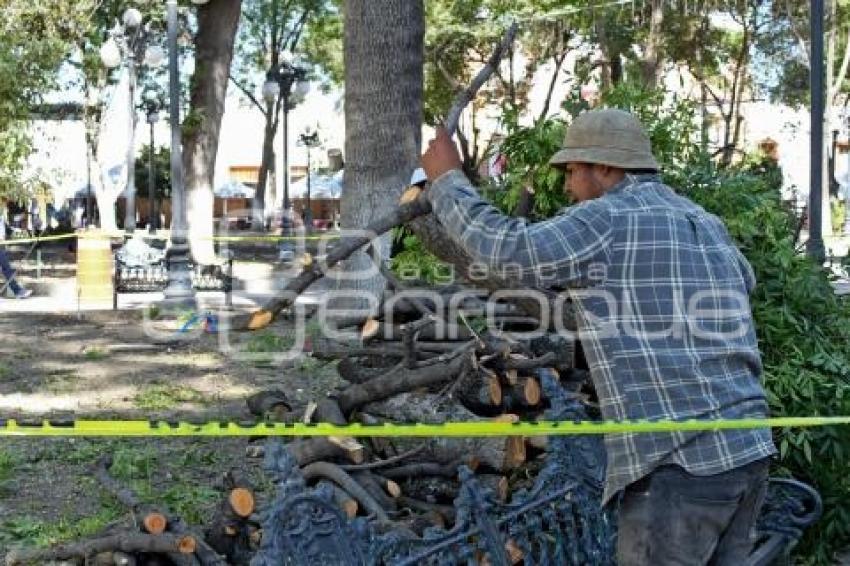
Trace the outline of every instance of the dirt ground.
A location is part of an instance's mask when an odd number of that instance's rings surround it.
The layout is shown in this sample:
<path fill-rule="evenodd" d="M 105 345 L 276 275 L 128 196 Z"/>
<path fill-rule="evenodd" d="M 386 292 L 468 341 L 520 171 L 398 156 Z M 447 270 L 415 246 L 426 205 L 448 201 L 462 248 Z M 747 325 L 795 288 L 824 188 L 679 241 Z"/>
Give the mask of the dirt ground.
<path fill-rule="evenodd" d="M 145 332 L 142 311 L 99 311 L 74 315 L 53 315 L 22 313 L 0 316 L 0 409 L 6 418 L 56 417 L 70 414 L 92 418 L 176 418 L 235 419 L 248 417 L 244 398 L 254 392 L 271 387 L 284 387 L 294 401 L 306 400 L 333 386 L 334 369 L 305 356 L 296 360 L 275 362 L 275 353 L 290 345 L 292 332 L 286 321 L 278 322 L 267 330 L 254 333 L 229 333 L 226 337 L 204 332 L 184 343 L 159 343 Z M 221 341 L 225 339 L 232 352 L 221 352 Z"/>
<path fill-rule="evenodd" d="M 263 332 L 231 334 L 229 354 L 221 352 L 220 335 L 200 332 L 193 340 L 180 344 L 158 343 L 144 332 L 142 311 L 107 311 L 68 315 L 17 313 L 0 315 L 0 411 L 5 418 L 37 419 L 44 418 L 206 419 L 231 420 L 252 418 L 244 400 L 250 394 L 267 388 L 282 388 L 296 406 L 323 395 L 339 382 L 334 365 L 320 363 L 306 356 L 286 361 L 276 361 L 273 354 L 291 343 L 292 323 L 282 319 Z M 162 503 L 193 523 L 204 522 L 222 497 L 215 487 L 224 472 L 233 466 L 242 469 L 264 486 L 259 461 L 245 458 L 248 439 L 4 439 L 0 447 L 0 551 L 18 544 L 46 544 L 92 534 L 113 521 L 128 521 L 128 513 L 111 497 L 105 494 L 91 474 L 91 466 L 102 454 L 113 456 L 113 473 L 148 501 Z"/>
<path fill-rule="evenodd" d="M 173 338 L 175 320 L 148 310 L 155 318 L 146 322 L 145 310 L 78 311 L 70 305 L 65 315 L 16 311 L 0 313 L 0 419 L 80 418 L 215 420 L 253 419 L 244 400 L 255 391 L 280 387 L 296 407 L 323 395 L 340 383 L 334 364 L 321 363 L 303 354 L 293 359 L 280 360 L 275 355 L 294 346 L 293 323 L 283 318 L 264 331 L 248 333 L 208 333 L 194 325 L 188 339 L 175 343 L 151 335 L 150 328 Z M 129 524 L 130 514 L 111 496 L 106 494 L 91 473 L 92 465 L 104 454 L 113 457 L 112 473 L 120 482 L 135 489 L 142 501 L 164 505 L 192 524 L 204 524 L 223 497 L 218 489 L 223 473 L 236 466 L 255 480 L 261 500 L 272 492 L 262 473 L 260 460 L 245 457 L 250 439 L 89 439 L 85 438 L 53 439 L 1 438 L 0 443 L 0 557 L 16 545 L 44 545 L 91 536 L 112 523 Z M 42 295 L 75 275 L 72 251 L 58 245 L 45 252 L 38 279 L 33 258 L 24 259 L 19 252 L 12 257 L 22 283 Z M 252 253 L 247 260 L 263 262 L 269 259 Z M 186 320 L 186 314 L 176 313 L 178 325 Z M 10 308 L 27 306 L 13 301 Z"/>

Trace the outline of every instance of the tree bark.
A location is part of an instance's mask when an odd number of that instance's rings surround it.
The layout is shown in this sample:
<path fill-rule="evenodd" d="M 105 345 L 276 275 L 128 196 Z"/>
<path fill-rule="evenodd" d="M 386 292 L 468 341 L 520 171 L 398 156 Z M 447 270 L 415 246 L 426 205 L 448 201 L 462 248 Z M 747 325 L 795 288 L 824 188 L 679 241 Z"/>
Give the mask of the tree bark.
<path fill-rule="evenodd" d="M 662 60 L 661 50 L 662 34 L 662 28 L 664 12 L 663 0 L 651 0 L 650 5 L 651 10 L 649 32 L 641 63 L 641 75 L 644 86 L 651 89 L 656 87 L 658 83 Z"/>
<path fill-rule="evenodd" d="M 362 229 L 375 220 L 392 212 L 412 170 L 418 165 L 421 147 L 423 68 L 424 9 L 422 0 L 350 0 L 345 3 L 345 33 L 344 37 L 346 157 L 343 194 L 341 204 L 341 223 L 343 230 Z M 369 267 L 373 264 L 364 252 L 356 252 L 343 265 L 344 278 L 337 281 L 337 290 L 349 297 L 328 302 L 332 309 L 364 308 L 365 300 L 356 298 L 351 291 L 380 297 L 385 287 L 385 279 Z M 390 236 L 386 234 L 377 240 L 379 256 L 385 260 L 390 256 Z"/>
<path fill-rule="evenodd" d="M 265 216 L 266 190 L 269 185 L 270 174 L 275 168 L 274 138 L 278 123 L 277 116 L 270 118 L 269 113 L 273 112 L 277 115 L 280 111 L 278 105 L 267 104 L 266 123 L 264 129 L 264 135 L 261 164 L 254 198 L 252 202 L 252 227 L 256 230 L 265 230 Z"/>
<path fill-rule="evenodd" d="M 436 437 L 427 439 L 413 438 L 397 438 L 392 442 L 397 449 L 406 451 L 413 447 L 426 446 L 424 450 L 414 456 L 415 460 L 443 465 L 462 460 L 466 463 L 470 458 L 477 462 L 497 471 L 505 471 L 516 467 L 524 461 L 524 450 L 514 441 L 518 439 L 522 445 L 522 437 L 479 437 L 457 438 Z M 458 402 L 429 393 L 404 393 L 379 402 L 371 403 L 364 408 L 368 413 L 402 423 L 440 424 L 446 422 L 479 422 L 488 420 L 477 415 Z M 381 472 L 386 478 L 397 479 L 389 470 Z"/>
<path fill-rule="evenodd" d="M 216 0 L 198 8 L 198 31 L 196 37 L 195 68 L 191 83 L 190 110 L 183 124 L 183 159 L 187 197 L 190 242 L 194 259 L 200 263 L 213 263 L 215 259 L 213 244 L 213 189 L 215 165 L 222 117 L 225 109 L 225 98 L 236 33 L 241 11 L 241 0 Z"/>

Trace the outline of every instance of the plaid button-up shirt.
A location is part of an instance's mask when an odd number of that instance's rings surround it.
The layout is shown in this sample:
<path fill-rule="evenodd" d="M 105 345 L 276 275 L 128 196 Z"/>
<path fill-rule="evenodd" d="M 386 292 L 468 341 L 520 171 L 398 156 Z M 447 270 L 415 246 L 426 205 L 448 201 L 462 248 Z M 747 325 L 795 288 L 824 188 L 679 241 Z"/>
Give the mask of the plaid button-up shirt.
<path fill-rule="evenodd" d="M 752 268 L 731 240 L 721 220 L 673 191 L 653 175 L 630 176 L 600 197 L 568 208 L 553 218 L 534 224 L 504 215 L 480 197 L 460 171 L 451 171 L 438 178 L 427 191 L 436 215 L 450 236 L 479 262 L 530 287 L 565 289 L 576 308 L 579 335 L 605 419 L 766 418 L 768 409 L 760 379 L 762 369 L 748 296 L 755 284 Z M 776 454 L 769 428 L 661 433 L 623 433 L 606 435 L 607 475 L 603 505 L 625 487 L 663 464 L 678 464 L 696 476 L 716 474 Z"/>

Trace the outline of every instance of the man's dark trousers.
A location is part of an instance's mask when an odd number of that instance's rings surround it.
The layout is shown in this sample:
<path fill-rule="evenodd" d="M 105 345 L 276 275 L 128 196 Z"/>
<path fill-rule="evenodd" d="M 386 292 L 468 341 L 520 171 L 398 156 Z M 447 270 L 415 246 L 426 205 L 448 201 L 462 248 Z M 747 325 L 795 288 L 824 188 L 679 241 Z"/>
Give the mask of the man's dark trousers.
<path fill-rule="evenodd" d="M 720 474 L 708 476 L 696 476 L 675 465 L 662 466 L 624 490 L 620 504 L 618 519 L 619 528 L 617 554 L 619 566 L 715 565 L 720 566 L 737 566 L 745 564 L 754 542 L 754 527 L 766 492 L 769 460 L 760 460 Z"/>

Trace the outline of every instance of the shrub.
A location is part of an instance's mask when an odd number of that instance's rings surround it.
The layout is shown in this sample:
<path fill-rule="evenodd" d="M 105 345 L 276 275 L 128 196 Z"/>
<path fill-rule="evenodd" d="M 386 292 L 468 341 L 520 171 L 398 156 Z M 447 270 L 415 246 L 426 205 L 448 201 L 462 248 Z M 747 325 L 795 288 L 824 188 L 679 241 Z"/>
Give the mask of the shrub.
<path fill-rule="evenodd" d="M 829 416 L 850 414 L 850 303 L 834 294 L 829 273 L 795 247 L 794 236 L 795 218 L 781 203 L 776 171 L 756 161 L 744 162 L 741 168 L 722 172 L 706 161 L 680 170 L 672 175 L 671 183 L 708 210 L 723 218 L 732 236 L 752 264 L 758 282 L 751 300 L 764 366 L 764 381 L 772 416 Z M 845 430 L 830 428 L 774 429 L 774 439 L 780 450 L 779 464 L 772 474 L 789 475 L 816 486 L 824 499 L 824 517 L 808 531 L 797 551 L 798 558 L 817 564 L 831 564 L 835 551 L 850 543 L 850 477 L 847 458 L 850 453 L 850 434 Z"/>

